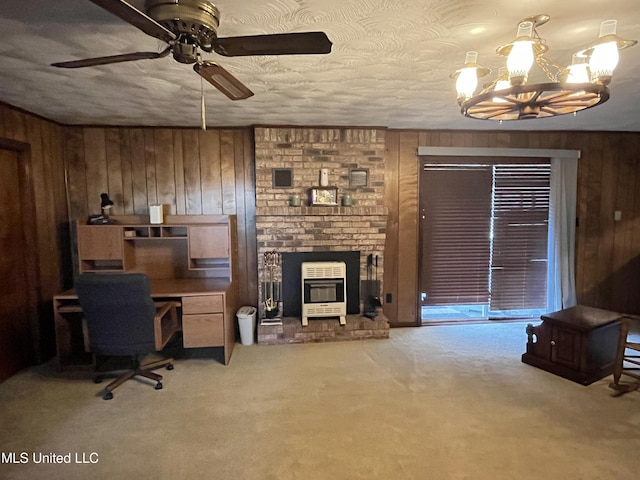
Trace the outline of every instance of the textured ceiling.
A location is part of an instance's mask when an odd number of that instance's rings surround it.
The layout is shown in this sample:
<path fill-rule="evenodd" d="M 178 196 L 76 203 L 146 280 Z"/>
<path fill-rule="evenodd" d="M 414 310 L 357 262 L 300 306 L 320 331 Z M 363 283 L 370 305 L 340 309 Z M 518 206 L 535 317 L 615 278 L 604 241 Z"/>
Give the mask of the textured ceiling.
<path fill-rule="evenodd" d="M 459 114 L 450 73 L 461 66 L 466 50 L 478 50 L 480 63 L 496 71 L 505 61 L 494 53 L 497 46 L 514 40 L 518 20 L 541 12 L 551 15 L 551 21 L 538 30 L 550 46 L 549 59 L 559 64 L 570 63 L 571 54 L 596 38 L 601 20 L 617 18 L 619 36 L 640 40 L 640 8 L 635 0 L 220 0 L 215 3 L 221 11 L 219 37 L 324 30 L 334 45 L 329 55 L 224 57 L 211 53 L 204 56 L 221 64 L 256 93 L 250 99 L 233 102 L 206 83 L 207 125 L 212 126 L 244 126 L 253 124 L 351 126 L 379 126 L 422 129 L 504 129 L 640 131 L 640 45 L 623 51 L 611 87 L 611 99 L 601 106 L 573 116 L 502 123 L 466 119 Z M 178 64 L 172 57 L 73 70 L 50 68 L 49 63 L 139 51 L 159 51 L 164 44 L 86 0 L 1 0 L 0 15 L 0 101 L 66 124 L 196 126 L 200 124 L 200 78 L 189 65 Z M 144 1 L 132 0 L 133 4 L 142 9 Z"/>

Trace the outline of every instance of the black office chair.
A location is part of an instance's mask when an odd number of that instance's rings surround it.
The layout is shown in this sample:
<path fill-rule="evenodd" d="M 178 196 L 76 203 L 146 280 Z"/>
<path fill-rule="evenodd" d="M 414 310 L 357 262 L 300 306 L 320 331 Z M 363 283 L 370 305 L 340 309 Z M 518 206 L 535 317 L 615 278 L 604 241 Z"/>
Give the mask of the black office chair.
<path fill-rule="evenodd" d="M 173 370 L 173 359 L 169 358 L 141 364 L 141 358 L 164 347 L 178 327 L 178 322 L 175 302 L 154 303 L 148 278 L 145 274 L 136 273 L 124 274 L 81 274 L 76 281 L 76 290 L 87 326 L 89 347 L 96 359 L 96 370 L 100 369 L 100 360 L 109 357 L 131 357 L 132 367 L 120 375 L 105 388 L 103 398 L 107 400 L 113 398 L 113 390 L 126 381 L 138 375 L 156 381 L 155 389 L 162 389 L 162 376 L 151 371 L 163 367 Z M 98 374 L 94 381 L 99 384 L 105 377 L 114 377 L 110 374 Z"/>

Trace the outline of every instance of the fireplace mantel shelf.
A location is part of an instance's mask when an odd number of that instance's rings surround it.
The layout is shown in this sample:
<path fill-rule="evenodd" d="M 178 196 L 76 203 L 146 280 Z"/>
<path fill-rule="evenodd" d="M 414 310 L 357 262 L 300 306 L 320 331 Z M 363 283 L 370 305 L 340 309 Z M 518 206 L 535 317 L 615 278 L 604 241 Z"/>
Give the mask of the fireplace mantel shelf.
<path fill-rule="evenodd" d="M 256 216 L 293 216 L 297 215 L 310 216 L 386 216 L 388 212 L 387 208 L 382 206 L 355 206 L 351 207 L 333 206 L 307 206 L 293 207 L 286 206 L 282 207 L 260 207 L 256 208 Z"/>

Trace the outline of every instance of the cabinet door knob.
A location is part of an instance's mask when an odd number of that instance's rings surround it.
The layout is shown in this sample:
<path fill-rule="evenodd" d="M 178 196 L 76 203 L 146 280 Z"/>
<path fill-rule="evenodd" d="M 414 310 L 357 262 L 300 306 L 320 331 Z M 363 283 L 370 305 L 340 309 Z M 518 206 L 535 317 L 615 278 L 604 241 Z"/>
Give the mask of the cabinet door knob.
<path fill-rule="evenodd" d="M 553 340 L 550 342 L 551 346 L 555 346 L 556 344 L 557 343 Z"/>

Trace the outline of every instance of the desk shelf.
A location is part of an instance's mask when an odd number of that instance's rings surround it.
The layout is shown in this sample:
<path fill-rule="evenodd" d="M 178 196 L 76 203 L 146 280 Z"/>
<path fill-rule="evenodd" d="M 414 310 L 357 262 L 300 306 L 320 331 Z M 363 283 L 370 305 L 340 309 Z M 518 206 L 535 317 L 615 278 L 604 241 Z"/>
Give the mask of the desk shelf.
<path fill-rule="evenodd" d="M 101 260 L 83 259 L 81 262 L 81 271 L 104 272 L 104 273 L 111 272 L 120 272 L 124 271 L 124 264 L 122 260 Z"/>
<path fill-rule="evenodd" d="M 152 276 L 166 276 L 178 278 L 187 275 L 187 271 L 197 271 L 206 276 L 219 277 L 231 277 L 231 232 L 229 216 L 219 223 L 173 224 L 159 225 L 127 223 L 112 225 L 87 225 L 79 221 L 77 226 L 78 240 L 78 255 L 80 272 L 107 272 L 142 271 Z"/>
<path fill-rule="evenodd" d="M 161 236 L 164 238 L 182 238 L 186 239 L 188 236 L 188 226 L 164 226 L 161 230 Z"/>
<path fill-rule="evenodd" d="M 164 226 L 142 225 L 126 225 L 122 227 L 124 240 L 153 239 L 185 239 L 189 236 L 187 235 L 188 227 L 186 226 Z"/>

